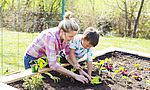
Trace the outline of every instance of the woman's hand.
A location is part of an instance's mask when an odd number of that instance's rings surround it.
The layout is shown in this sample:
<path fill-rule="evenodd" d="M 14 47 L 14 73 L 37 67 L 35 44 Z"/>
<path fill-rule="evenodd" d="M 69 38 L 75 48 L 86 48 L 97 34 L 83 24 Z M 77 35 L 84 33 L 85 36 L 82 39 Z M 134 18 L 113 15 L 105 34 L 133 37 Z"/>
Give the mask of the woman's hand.
<path fill-rule="evenodd" d="M 87 74 L 83 69 L 79 69 L 79 74 L 82 75 L 86 76 L 89 80 L 90 82 L 92 77 Z"/>
<path fill-rule="evenodd" d="M 79 81 L 85 84 L 86 83 L 88 83 L 88 79 L 82 75 L 78 75 L 76 74 L 74 78 L 78 81 Z"/>

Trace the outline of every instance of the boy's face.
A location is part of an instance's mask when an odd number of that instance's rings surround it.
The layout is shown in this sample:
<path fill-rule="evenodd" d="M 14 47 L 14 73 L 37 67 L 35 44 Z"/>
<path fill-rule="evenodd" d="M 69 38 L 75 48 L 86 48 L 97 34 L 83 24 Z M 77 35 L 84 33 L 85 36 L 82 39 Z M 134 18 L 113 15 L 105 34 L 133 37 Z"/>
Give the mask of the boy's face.
<path fill-rule="evenodd" d="M 89 49 L 89 48 L 93 47 L 90 43 L 90 42 L 85 39 L 82 39 L 82 45 L 85 49 Z"/>

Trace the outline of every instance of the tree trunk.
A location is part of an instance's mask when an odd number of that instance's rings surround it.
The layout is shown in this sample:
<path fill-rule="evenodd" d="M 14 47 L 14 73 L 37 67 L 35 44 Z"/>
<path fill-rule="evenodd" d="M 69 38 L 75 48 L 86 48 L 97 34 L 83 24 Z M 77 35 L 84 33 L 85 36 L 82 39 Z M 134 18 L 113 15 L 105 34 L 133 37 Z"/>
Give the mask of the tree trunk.
<path fill-rule="evenodd" d="M 141 13 L 142 7 L 143 9 L 144 0 L 141 0 L 141 4 L 136 18 L 134 24 L 134 28 L 132 33 L 132 37 L 135 38 L 136 38 L 136 32 L 138 24 L 139 18 Z"/>
<path fill-rule="evenodd" d="M 125 24 L 124 37 L 128 36 L 127 35 L 128 29 L 127 31 L 128 19 L 128 13 L 127 8 L 127 4 L 126 0 L 124 1 L 125 9 L 125 20 L 126 20 Z"/>

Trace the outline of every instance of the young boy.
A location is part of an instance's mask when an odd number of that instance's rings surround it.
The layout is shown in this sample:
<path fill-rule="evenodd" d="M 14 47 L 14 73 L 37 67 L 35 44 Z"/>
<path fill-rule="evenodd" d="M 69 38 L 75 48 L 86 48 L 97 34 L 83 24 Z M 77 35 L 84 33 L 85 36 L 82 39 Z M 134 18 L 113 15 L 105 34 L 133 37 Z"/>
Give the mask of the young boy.
<path fill-rule="evenodd" d="M 88 27 L 81 36 L 81 34 L 75 36 L 73 40 L 70 41 L 70 47 L 69 45 L 70 50 L 68 59 L 67 59 L 70 64 L 74 66 L 75 69 L 79 70 L 79 73 L 88 77 L 89 80 L 91 80 L 92 68 L 93 68 L 92 65 L 93 67 L 92 62 L 92 52 L 91 48 L 96 46 L 98 44 L 99 40 L 99 34 L 98 34 L 96 29 L 92 27 Z M 78 64 L 78 60 L 84 56 L 85 55 L 87 55 L 87 61 L 86 59 L 88 68 L 88 74 L 82 70 L 82 69 L 79 63 Z"/>

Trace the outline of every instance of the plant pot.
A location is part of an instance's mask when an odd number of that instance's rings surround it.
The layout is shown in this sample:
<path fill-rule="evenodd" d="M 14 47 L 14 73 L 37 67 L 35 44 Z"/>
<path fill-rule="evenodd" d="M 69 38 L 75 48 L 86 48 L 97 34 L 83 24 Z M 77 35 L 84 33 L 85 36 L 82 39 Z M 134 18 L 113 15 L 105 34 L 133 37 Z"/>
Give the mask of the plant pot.
<path fill-rule="evenodd" d="M 38 66 L 36 64 L 32 64 L 34 65 L 31 65 L 32 73 L 38 72 Z"/>

